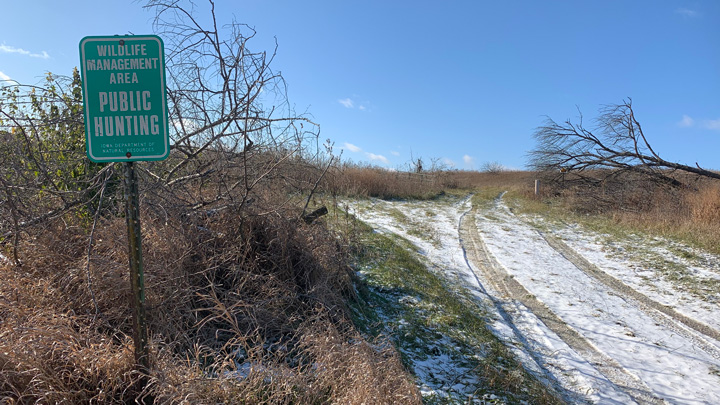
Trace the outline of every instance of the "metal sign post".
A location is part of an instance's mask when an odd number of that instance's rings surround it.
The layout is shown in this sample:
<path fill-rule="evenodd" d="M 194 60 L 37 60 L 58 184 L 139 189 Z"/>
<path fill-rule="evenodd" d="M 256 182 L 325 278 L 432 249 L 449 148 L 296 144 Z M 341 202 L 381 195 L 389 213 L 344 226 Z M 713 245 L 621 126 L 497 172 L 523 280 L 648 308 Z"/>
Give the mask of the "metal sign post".
<path fill-rule="evenodd" d="M 141 230 L 139 210 L 139 198 L 137 178 L 133 162 L 126 162 L 124 177 L 126 200 L 126 218 L 128 234 L 130 275 L 133 300 L 133 337 L 135 345 L 135 357 L 137 365 L 141 367 L 142 371 L 147 371 L 149 367 L 148 336 L 146 323 L 144 279 L 141 236 Z"/>
<path fill-rule="evenodd" d="M 95 36 L 82 38 L 79 46 L 80 50 L 87 153 L 89 159 L 95 162 L 126 162 L 124 175 L 129 253 L 129 262 L 132 293 L 133 333 L 135 348 L 135 359 L 139 370 L 145 374 L 149 369 L 148 332 L 146 322 L 144 281 L 138 185 L 134 162 L 166 159 L 169 154 L 169 143 L 165 75 L 164 45 L 160 37 L 153 35 L 133 36 Z"/>

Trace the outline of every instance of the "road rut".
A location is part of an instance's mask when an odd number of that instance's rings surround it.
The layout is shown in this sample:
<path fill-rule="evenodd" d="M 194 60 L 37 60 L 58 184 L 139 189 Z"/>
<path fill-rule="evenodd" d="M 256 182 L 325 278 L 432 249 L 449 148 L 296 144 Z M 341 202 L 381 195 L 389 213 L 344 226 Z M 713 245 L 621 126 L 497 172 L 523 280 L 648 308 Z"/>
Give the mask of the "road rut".
<path fill-rule="evenodd" d="M 536 298 L 521 284 L 505 271 L 488 250 L 475 224 L 476 217 L 474 212 L 470 212 L 462 218 L 460 225 L 460 234 L 468 259 L 473 263 L 475 268 L 482 272 L 481 278 L 489 283 L 495 291 L 508 299 L 520 302 L 534 313 L 544 324 L 590 363 L 611 382 L 640 404 L 654 404 L 665 403 L 662 399 L 654 396 L 648 386 L 631 374 L 613 359 L 600 351 L 584 338 L 574 329 L 570 327 L 544 304 Z"/>

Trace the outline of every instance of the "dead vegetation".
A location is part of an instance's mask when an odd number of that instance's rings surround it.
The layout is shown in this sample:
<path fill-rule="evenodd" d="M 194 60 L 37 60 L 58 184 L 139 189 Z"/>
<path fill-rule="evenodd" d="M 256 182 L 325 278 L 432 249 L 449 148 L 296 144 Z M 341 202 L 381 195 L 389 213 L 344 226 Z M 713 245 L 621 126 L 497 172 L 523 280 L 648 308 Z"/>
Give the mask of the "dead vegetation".
<path fill-rule="evenodd" d="M 326 173 L 335 160 L 329 144 L 324 153 L 318 144 L 316 124 L 292 112 L 285 97 L 283 78 L 269 67 L 273 53 L 250 51 L 252 29 L 236 22 L 200 27 L 190 13 L 202 12 L 189 2 L 148 2 L 157 13 L 156 23 L 166 42 L 172 153 L 166 161 L 136 163 L 140 184 L 147 315 L 150 338 L 150 367 L 146 375 L 137 371 L 133 354 L 128 251 L 120 164 L 92 164 L 85 156 L 81 79 L 77 71 L 69 79 L 49 74 L 44 84 L 0 87 L 0 234 L 2 241 L 0 300 L 0 403 L 354 403 L 419 402 L 418 390 L 387 342 L 369 342 L 355 330 L 347 313 L 346 301 L 354 296 L 346 244 L 321 221 L 303 221 Z M 206 4 L 214 18 L 214 3 Z"/>
<path fill-rule="evenodd" d="M 464 192 L 481 187 L 532 187 L 534 177 L 532 173 L 519 171 L 486 172 L 447 170 L 428 171 L 419 173 L 413 172 L 393 171 L 377 167 L 346 164 L 342 164 L 329 174 L 327 181 L 327 190 L 336 195 L 340 195 L 360 197 L 374 197 L 384 199 L 413 198 L 426 199 L 434 197 L 441 193 L 457 191 Z"/>
<path fill-rule="evenodd" d="M 632 229 L 639 229 L 658 235 L 681 238 L 710 251 L 717 252 L 720 245 L 720 234 L 716 231 L 720 225 L 720 182 L 711 178 L 685 174 L 668 172 L 663 175 L 672 179 L 679 185 L 673 185 L 664 180 L 660 181 L 655 177 L 629 172 L 597 171 L 577 176 L 570 172 L 543 178 L 542 194 L 538 198 L 549 204 L 556 204 L 569 212 L 606 218 L 619 225 Z M 531 191 L 525 191 L 526 195 L 531 196 Z"/>
<path fill-rule="evenodd" d="M 194 403 L 380 403 L 394 398 L 401 403 L 417 402 L 419 397 L 391 345 L 369 343 L 353 329 L 346 312 L 345 301 L 354 295 L 344 249 L 324 226 L 309 225 L 297 220 L 297 212 L 291 209 L 274 215 L 256 216 L 229 211 L 191 223 L 183 218 L 159 218 L 146 209 L 144 225 L 148 320 L 152 338 L 152 363 L 148 383 L 142 392 L 134 366 L 126 244 L 123 218 L 105 218 L 96 230 L 96 244 L 87 273 L 87 228 L 69 223 L 69 218 L 29 230 L 19 245 L 22 267 L 6 261 L 0 270 L 4 281 L 0 287 L 0 396 L 11 403 L 122 403 L 145 397 L 164 404 L 189 400 Z"/>
<path fill-rule="evenodd" d="M 717 229 L 718 182 L 720 172 L 704 168 L 698 163 L 688 165 L 666 160 L 650 144 L 650 134 L 645 134 L 633 108 L 631 98 L 617 104 L 606 105 L 600 110 L 591 127 L 585 125 L 582 114 L 576 119 L 559 123 L 550 118 L 535 130 L 536 147 L 528 154 L 530 167 L 538 171 L 547 187 L 544 192 L 561 198 L 563 205 L 572 211 L 587 214 L 599 214 L 610 218 L 617 223 L 665 235 L 677 236 L 694 242 L 715 252 L 720 238 L 713 228 Z"/>
<path fill-rule="evenodd" d="M 265 155 L 253 170 L 273 166 L 271 177 L 288 181 L 263 182 L 249 194 L 242 205 L 225 204 L 219 209 L 191 209 L 166 188 L 153 189 L 151 179 L 144 176 L 143 225 L 149 327 L 152 338 L 152 366 L 148 376 L 139 375 L 134 366 L 125 227 L 125 221 L 111 207 L 118 204 L 120 190 L 108 194 L 94 231 L 91 254 L 88 250 L 93 223 L 84 209 L 71 210 L 59 218 L 23 228 L 19 238 L 6 238 L 0 290 L 0 396 L 8 403 L 126 403 L 145 398 L 160 403 L 420 403 L 419 392 L 388 341 L 370 341 L 352 326 L 346 304 L 355 294 L 349 263 L 347 238 L 338 238 L 321 220 L 308 224 L 300 218 L 306 194 L 325 166 L 288 158 L 281 164 Z M 637 178 L 619 177 L 617 181 L 591 184 L 567 182 L 543 188 L 542 200 L 560 202 L 575 212 L 608 215 L 616 221 L 661 230 L 684 229 L 712 243 L 720 218 L 720 187 L 708 181 L 696 181 L 692 187 L 670 188 Z M 533 172 L 478 173 L 462 171 L 428 174 L 422 182 L 404 181 L 407 174 L 363 167 L 332 167 L 316 191 L 320 199 L 335 195 L 368 195 L 392 183 L 398 186 L 392 197 L 430 196 L 459 189 L 508 189 L 532 195 Z M 200 180 L 183 185 L 184 199 L 214 198 L 212 181 Z M 5 220 L 5 229 L 12 230 L 12 222 Z M 296 192 L 305 183 L 305 195 Z"/>

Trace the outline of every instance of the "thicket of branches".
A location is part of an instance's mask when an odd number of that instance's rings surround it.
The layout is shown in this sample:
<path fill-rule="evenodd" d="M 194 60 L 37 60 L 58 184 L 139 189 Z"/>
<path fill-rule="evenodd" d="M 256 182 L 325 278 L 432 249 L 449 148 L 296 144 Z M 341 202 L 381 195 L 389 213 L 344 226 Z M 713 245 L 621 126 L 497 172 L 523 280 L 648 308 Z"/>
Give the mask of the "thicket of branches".
<path fill-rule="evenodd" d="M 289 189 L 297 200 L 310 191 L 323 171 L 316 170 L 334 157 L 321 152 L 318 143 L 319 127 L 306 117 L 294 114 L 287 100 L 283 78 L 270 67 L 275 53 L 252 51 L 249 44 L 256 34 L 250 27 L 234 22 L 221 27 L 215 18 L 214 4 L 210 1 L 210 27 L 202 26 L 191 5 L 174 2 L 150 1 L 146 7 L 156 12 L 155 25 L 157 33 L 165 40 L 171 148 L 171 157 L 165 161 L 142 164 L 140 168 L 146 202 L 155 208 L 167 212 L 234 208 L 240 211 L 250 201 L 259 199 L 252 194 L 262 185 L 272 184 L 272 188 L 286 195 Z M 82 206 L 92 216 L 102 194 L 106 204 L 122 190 L 117 186 L 116 164 L 97 164 L 89 162 L 85 156 L 83 113 L 80 76 L 76 70 L 71 77 L 48 74 L 45 82 L 37 85 L 5 85 L 0 88 L 0 136 L 3 142 L 0 166 L 5 204 L 0 205 L 0 236 L 16 236 L 25 228 L 63 215 Z M 283 204 L 265 207 L 267 213 Z"/>
<path fill-rule="evenodd" d="M 679 181 L 671 175 L 676 171 L 717 179 L 720 179 L 720 173 L 701 168 L 698 164 L 692 166 L 669 161 L 664 159 L 654 150 L 634 113 L 631 100 L 626 100 L 619 104 L 606 106 L 600 110 L 593 129 L 585 128 L 582 114 L 577 122 L 567 121 L 560 123 L 548 118 L 544 124 L 538 127 L 534 135 L 538 145 L 529 154 L 531 168 L 545 174 L 547 179 L 555 181 L 571 178 L 580 179 L 586 182 L 597 182 L 626 173 L 635 173 L 667 184 L 680 185 Z"/>
<path fill-rule="evenodd" d="M 155 13 L 155 29 L 165 42 L 171 151 L 167 161 L 136 163 L 140 181 L 148 312 L 152 365 L 145 388 L 133 367 L 126 240 L 120 164 L 90 163 L 85 154 L 81 77 L 75 70 L 69 78 L 51 74 L 39 85 L 4 84 L 0 89 L 0 230 L 4 258 L 0 269 L 0 402 L 130 403 L 141 398 L 154 398 L 160 402 L 228 403 L 419 402 L 419 394 L 402 367 L 397 354 L 387 343 L 370 344 L 352 328 L 344 302 L 353 295 L 345 243 L 318 221 L 310 224 L 300 220 L 335 158 L 329 144 L 321 151 L 318 126 L 304 116 L 295 114 L 286 98 L 284 78 L 270 67 L 275 52 L 252 51 L 254 31 L 244 24 L 218 22 L 212 0 L 206 15 L 192 2 L 150 0 L 146 6 Z"/>

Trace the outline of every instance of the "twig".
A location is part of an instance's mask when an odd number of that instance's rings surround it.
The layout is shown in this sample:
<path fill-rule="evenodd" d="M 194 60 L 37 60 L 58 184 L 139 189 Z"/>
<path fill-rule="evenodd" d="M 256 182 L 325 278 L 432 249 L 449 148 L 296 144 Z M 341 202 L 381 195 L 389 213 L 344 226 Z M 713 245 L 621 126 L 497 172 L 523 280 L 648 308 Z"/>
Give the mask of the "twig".
<path fill-rule="evenodd" d="M 112 175 L 112 171 L 103 181 L 98 202 L 98 206 L 94 216 L 94 220 L 89 237 L 87 257 L 86 273 L 88 286 L 88 289 L 91 295 L 95 310 L 95 314 L 94 321 L 100 312 L 98 304 L 93 289 L 90 269 L 91 265 L 91 257 L 95 231 L 96 227 L 102 207 L 103 196 L 108 182 Z"/>
<path fill-rule="evenodd" d="M 306 211 L 311 199 L 315 192 L 319 184 L 331 166 L 335 158 L 332 155 L 326 167 L 323 172 L 318 178 L 308 196 L 301 215 L 301 218 L 304 218 L 306 214 Z"/>

